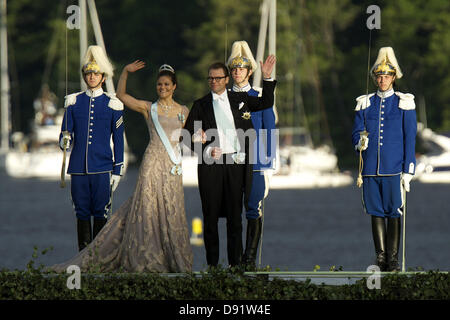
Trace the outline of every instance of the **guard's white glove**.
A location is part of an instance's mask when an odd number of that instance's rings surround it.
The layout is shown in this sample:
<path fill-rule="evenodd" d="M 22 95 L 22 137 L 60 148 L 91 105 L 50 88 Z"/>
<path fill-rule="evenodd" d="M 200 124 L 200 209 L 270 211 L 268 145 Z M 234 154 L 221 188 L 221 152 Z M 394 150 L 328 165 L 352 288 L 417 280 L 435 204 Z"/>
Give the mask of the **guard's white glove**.
<path fill-rule="evenodd" d="M 404 187 L 406 192 L 409 192 L 410 190 L 410 181 L 412 180 L 413 176 L 412 174 L 406 173 L 402 173 L 401 180 L 401 182 Z"/>
<path fill-rule="evenodd" d="M 266 185 L 264 197 L 265 199 L 268 195 L 269 190 L 273 175 L 274 171 L 273 169 L 267 169 L 269 170 L 264 170 L 263 173 L 265 177 L 265 181 Z"/>
<path fill-rule="evenodd" d="M 60 147 L 63 151 L 65 147 L 67 152 L 68 151 L 69 151 L 70 146 L 71 142 L 71 136 L 69 132 L 63 132 L 63 134 L 60 140 Z"/>
<path fill-rule="evenodd" d="M 111 177 L 110 184 L 111 182 L 111 188 L 112 192 L 114 192 L 118 185 L 120 181 L 121 177 L 122 176 L 113 174 Z"/>
<path fill-rule="evenodd" d="M 361 134 L 360 139 L 357 145 L 357 147 L 356 145 L 358 151 L 363 151 L 367 149 L 368 148 L 369 138 L 366 136 Z"/>

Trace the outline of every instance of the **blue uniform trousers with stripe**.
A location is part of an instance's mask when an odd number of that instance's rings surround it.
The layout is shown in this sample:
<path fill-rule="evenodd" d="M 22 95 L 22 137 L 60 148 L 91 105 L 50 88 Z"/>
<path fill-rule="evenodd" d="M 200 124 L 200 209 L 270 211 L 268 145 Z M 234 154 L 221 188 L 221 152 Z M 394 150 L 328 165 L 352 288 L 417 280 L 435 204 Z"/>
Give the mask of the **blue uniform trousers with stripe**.
<path fill-rule="evenodd" d="M 81 220 L 89 220 L 92 215 L 96 219 L 106 219 L 111 205 L 110 172 L 105 173 L 79 175 L 71 174 L 71 191 L 72 199 L 76 215 L 77 218 Z"/>
<path fill-rule="evenodd" d="M 265 197 L 266 187 L 266 182 L 265 178 L 264 171 L 254 171 L 253 173 L 251 190 L 247 205 L 246 218 L 249 219 L 256 219 L 262 216 L 262 207 L 263 201 Z"/>
<path fill-rule="evenodd" d="M 376 216 L 391 218 L 400 218 L 402 207 L 401 184 L 400 175 L 388 176 L 369 176 L 363 177 L 363 203 L 366 213 Z"/>

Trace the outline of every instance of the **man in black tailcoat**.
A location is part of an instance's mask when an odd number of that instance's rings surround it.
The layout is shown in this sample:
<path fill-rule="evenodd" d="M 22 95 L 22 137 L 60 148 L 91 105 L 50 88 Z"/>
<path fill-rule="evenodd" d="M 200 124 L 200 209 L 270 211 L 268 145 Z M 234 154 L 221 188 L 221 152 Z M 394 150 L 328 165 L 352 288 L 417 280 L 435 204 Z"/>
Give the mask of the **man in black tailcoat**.
<path fill-rule="evenodd" d="M 219 263 L 219 246 L 218 223 L 219 217 L 227 217 L 227 253 L 229 266 L 240 266 L 243 248 L 242 243 L 242 222 L 241 217 L 244 193 L 244 189 L 248 191 L 246 195 L 250 194 L 252 174 L 252 165 L 249 154 L 256 135 L 253 128 L 250 112 L 273 107 L 274 101 L 274 89 L 277 82 L 270 78 L 276 62 L 275 56 L 269 55 L 264 64 L 260 63 L 264 79 L 262 97 L 253 97 L 244 92 L 233 92 L 226 89 L 229 79 L 229 72 L 225 64 L 219 62 L 211 65 L 208 71 L 208 82 L 211 92 L 202 98 L 195 101 L 186 121 L 185 128 L 189 133 L 189 138 L 182 141 L 199 155 L 198 172 L 198 181 L 203 213 L 204 229 L 204 236 L 207 264 L 214 267 Z"/>

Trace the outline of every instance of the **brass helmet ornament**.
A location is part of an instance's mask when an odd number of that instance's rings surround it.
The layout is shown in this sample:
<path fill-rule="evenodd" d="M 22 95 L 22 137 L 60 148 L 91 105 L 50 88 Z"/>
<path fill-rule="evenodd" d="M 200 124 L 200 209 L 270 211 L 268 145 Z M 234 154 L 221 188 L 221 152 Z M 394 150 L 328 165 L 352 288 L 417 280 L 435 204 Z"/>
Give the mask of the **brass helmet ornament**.
<path fill-rule="evenodd" d="M 392 47 L 382 47 L 379 51 L 378 56 L 374 64 L 371 69 L 370 73 L 374 81 L 378 75 L 392 75 L 396 77 L 396 79 L 400 79 L 403 75 L 397 61 L 394 51 Z"/>
<path fill-rule="evenodd" d="M 382 62 L 383 63 L 378 64 L 373 71 L 374 75 L 378 76 L 379 75 L 392 75 L 392 76 L 396 75 L 396 70 L 394 66 L 385 58 Z"/>
<path fill-rule="evenodd" d="M 238 56 L 237 56 L 230 62 L 229 67 L 230 70 L 236 68 L 244 68 L 251 69 L 251 65 L 250 61 L 246 57 Z"/>
<path fill-rule="evenodd" d="M 102 73 L 99 66 L 98 65 L 95 60 L 94 58 L 93 60 L 89 62 L 84 65 L 83 65 L 82 69 L 82 73 L 84 74 L 93 73 Z"/>

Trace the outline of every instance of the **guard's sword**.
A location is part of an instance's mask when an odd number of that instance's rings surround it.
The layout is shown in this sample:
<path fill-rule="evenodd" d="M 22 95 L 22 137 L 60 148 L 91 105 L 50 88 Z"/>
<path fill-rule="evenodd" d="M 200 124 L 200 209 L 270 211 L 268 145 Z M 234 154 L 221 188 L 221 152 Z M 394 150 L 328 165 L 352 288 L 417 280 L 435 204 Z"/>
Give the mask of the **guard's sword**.
<path fill-rule="evenodd" d="M 360 149 L 359 156 L 359 172 L 357 180 L 357 186 L 360 187 L 363 185 L 363 180 L 362 176 L 363 164 L 362 149 Z M 363 136 L 367 137 L 370 134 L 365 130 L 360 132 L 360 141 Z"/>
<path fill-rule="evenodd" d="M 67 137 L 69 134 L 69 132 L 67 131 L 63 131 L 63 158 L 61 172 L 61 179 L 60 186 L 61 188 L 65 188 L 66 184 L 65 181 L 66 155 L 66 151 L 68 147 L 68 143 L 69 141 Z"/>
<path fill-rule="evenodd" d="M 68 147 L 68 143 L 69 141 L 67 137 L 69 136 L 68 128 L 67 123 L 67 113 L 68 109 L 66 109 L 64 114 L 65 128 L 66 129 L 62 132 L 63 134 L 63 159 L 61 171 L 61 176 L 60 187 L 64 189 L 66 185 L 65 180 L 66 154 L 66 151 Z M 68 29 L 66 26 L 65 31 L 65 96 L 67 100 L 68 90 L 68 54 L 67 56 L 68 48 Z"/>
<path fill-rule="evenodd" d="M 259 219 L 262 219 L 261 224 L 261 231 L 259 247 L 259 254 L 258 263 L 258 267 L 261 268 L 262 254 L 263 237 L 264 223 L 264 198 L 262 201 L 262 217 Z"/>
<path fill-rule="evenodd" d="M 403 221 L 402 240 L 402 272 L 405 272 L 406 270 L 406 266 L 405 268 L 406 262 L 406 253 L 405 249 L 406 241 L 406 217 L 407 197 L 407 193 L 404 187 L 402 188 L 403 190 L 402 191 L 404 195 L 403 212 Z"/>
<path fill-rule="evenodd" d="M 113 193 L 114 193 L 112 184 L 110 184 L 110 200 L 108 213 L 108 217 L 110 217 L 111 216 L 113 212 L 112 213 L 113 197 Z"/>
<path fill-rule="evenodd" d="M 368 91 L 370 72 L 370 64 L 371 42 L 371 33 L 372 29 L 369 28 L 369 34 L 368 53 L 367 66 L 366 87 L 366 107 L 368 104 Z M 357 186 L 360 187 L 363 185 L 362 173 L 363 165 L 362 150 L 360 150 L 359 159 L 359 174 L 357 180 Z M 368 136 L 369 134 L 366 129 L 366 117 L 365 112 L 366 111 L 362 110 L 364 118 L 364 131 L 360 131 L 360 138 L 363 136 Z"/>

